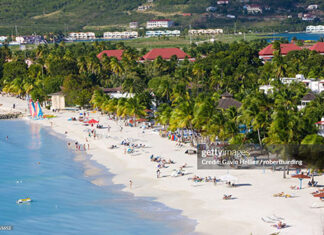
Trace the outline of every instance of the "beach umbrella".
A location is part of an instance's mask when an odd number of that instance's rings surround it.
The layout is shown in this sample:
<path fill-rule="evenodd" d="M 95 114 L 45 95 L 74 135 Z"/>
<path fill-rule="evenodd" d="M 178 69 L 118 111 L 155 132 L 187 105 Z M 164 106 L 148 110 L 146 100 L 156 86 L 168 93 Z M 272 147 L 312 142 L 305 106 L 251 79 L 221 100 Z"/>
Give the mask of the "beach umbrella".
<path fill-rule="evenodd" d="M 87 121 L 87 123 L 92 124 L 100 123 L 96 120 L 94 119 L 90 119 L 92 120 Z"/>
<path fill-rule="evenodd" d="M 229 174 L 225 174 L 227 175 L 220 176 L 220 180 L 222 181 L 231 182 L 235 182 L 239 179 L 238 178 Z"/>
<path fill-rule="evenodd" d="M 299 174 L 291 176 L 294 178 L 298 178 L 300 181 L 300 190 L 302 187 L 302 180 L 308 178 L 312 178 L 308 176 L 303 174 Z"/>

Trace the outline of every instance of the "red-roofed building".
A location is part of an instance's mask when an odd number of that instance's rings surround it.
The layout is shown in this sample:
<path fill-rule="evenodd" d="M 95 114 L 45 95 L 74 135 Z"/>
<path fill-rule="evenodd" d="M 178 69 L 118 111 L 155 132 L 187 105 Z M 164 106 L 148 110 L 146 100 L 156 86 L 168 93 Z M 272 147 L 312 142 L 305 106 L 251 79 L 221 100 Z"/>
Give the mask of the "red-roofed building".
<path fill-rule="evenodd" d="M 151 61 L 156 59 L 156 58 L 160 56 L 165 60 L 169 60 L 174 55 L 179 59 L 177 60 L 182 60 L 186 58 L 186 57 L 190 58 L 190 56 L 188 55 L 180 49 L 178 48 L 157 48 L 153 49 L 145 55 L 143 56 L 143 60 Z"/>
<path fill-rule="evenodd" d="M 102 57 L 105 53 L 108 57 L 115 57 L 118 59 L 116 60 L 121 60 L 122 58 L 122 57 L 124 50 L 105 50 L 101 52 L 97 55 L 98 60 L 99 59 L 102 59 Z"/>
<path fill-rule="evenodd" d="M 311 47 L 309 49 L 317 52 L 321 54 L 322 55 L 324 55 L 324 42 L 318 42 Z"/>
<path fill-rule="evenodd" d="M 267 61 L 271 60 L 273 58 L 275 49 L 274 51 L 272 44 L 270 44 L 259 52 L 259 58 L 264 60 Z M 286 55 L 291 51 L 303 50 L 300 47 L 294 44 L 280 44 L 281 54 L 281 55 L 285 56 Z"/>

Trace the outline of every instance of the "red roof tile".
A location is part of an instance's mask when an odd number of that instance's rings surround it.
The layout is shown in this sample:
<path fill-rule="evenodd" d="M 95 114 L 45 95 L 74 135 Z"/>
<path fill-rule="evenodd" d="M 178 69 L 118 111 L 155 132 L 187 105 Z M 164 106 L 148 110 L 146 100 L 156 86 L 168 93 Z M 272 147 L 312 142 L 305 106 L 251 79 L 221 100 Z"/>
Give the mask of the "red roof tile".
<path fill-rule="evenodd" d="M 97 56 L 100 60 L 105 53 L 108 57 L 115 57 L 119 60 L 123 59 L 122 58 L 122 55 L 124 51 L 125 50 L 105 50 L 101 52 L 97 55 Z"/>
<path fill-rule="evenodd" d="M 324 53 L 324 42 L 318 42 L 311 47 L 308 49 L 316 51 L 320 53 Z"/>
<path fill-rule="evenodd" d="M 301 50 L 303 49 L 294 44 L 280 44 L 281 49 L 281 53 L 282 55 L 286 55 L 291 51 Z M 274 49 L 272 48 L 272 44 L 270 44 L 259 52 L 259 55 L 262 56 L 266 56 L 273 55 Z"/>
<path fill-rule="evenodd" d="M 157 49 L 153 49 L 145 55 L 143 56 L 144 60 L 153 60 L 160 56 L 164 59 L 166 60 L 171 59 L 171 58 L 173 55 L 177 56 L 178 59 L 185 59 L 185 57 L 191 58 L 188 55 L 180 49 L 178 48 L 155 48 Z"/>

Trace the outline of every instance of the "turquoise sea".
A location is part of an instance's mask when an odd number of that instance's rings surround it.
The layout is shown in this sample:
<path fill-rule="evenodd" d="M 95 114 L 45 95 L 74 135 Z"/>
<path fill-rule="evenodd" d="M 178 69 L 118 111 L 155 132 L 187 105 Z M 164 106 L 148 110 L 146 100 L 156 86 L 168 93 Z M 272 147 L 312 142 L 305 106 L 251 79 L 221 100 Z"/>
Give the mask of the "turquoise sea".
<path fill-rule="evenodd" d="M 97 235 L 105 234 L 191 234 L 196 223 L 180 215 L 180 211 L 172 209 L 154 201 L 150 198 L 135 197 L 130 194 L 121 192 L 122 185 L 115 185 L 111 183 L 112 175 L 104 168 L 84 156 L 84 161 L 75 161 L 76 154 L 67 148 L 65 137 L 54 135 L 51 131 L 36 124 L 32 124 L 19 120 L 13 121 L 0 121 L 0 225 L 13 225 L 13 231 L 0 232 L 2 234 L 13 234 L 17 235 L 26 234 L 38 235 L 59 234 Z M 107 179 L 107 186 L 98 186 L 91 183 L 94 177 L 84 177 L 85 164 L 102 170 L 100 177 Z M 34 200 L 29 204 L 16 204 L 16 199 L 30 197 Z"/>

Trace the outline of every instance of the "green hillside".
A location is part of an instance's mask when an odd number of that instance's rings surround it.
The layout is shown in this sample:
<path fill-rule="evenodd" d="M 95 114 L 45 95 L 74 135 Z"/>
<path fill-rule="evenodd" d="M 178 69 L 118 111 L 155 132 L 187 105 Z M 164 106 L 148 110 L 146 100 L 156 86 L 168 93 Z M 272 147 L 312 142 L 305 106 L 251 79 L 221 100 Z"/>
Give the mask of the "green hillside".
<path fill-rule="evenodd" d="M 243 28 L 252 27 L 263 29 L 267 27 L 274 27 L 280 25 L 283 27 L 286 23 L 268 20 L 266 25 L 260 23 L 265 22 L 264 17 L 273 18 L 273 15 L 288 14 L 296 15 L 308 4 L 318 2 L 323 11 L 324 5 L 321 0 L 316 1 L 296 0 L 274 0 L 270 1 L 264 0 L 257 0 L 249 2 L 271 7 L 268 11 L 259 16 L 247 17 L 243 9 L 244 3 L 240 0 L 230 0 L 230 4 L 226 6 L 217 6 L 217 0 L 154 0 L 152 9 L 142 12 L 138 11 L 137 7 L 143 4 L 147 4 L 145 0 L 56 0 L 52 1 L 44 0 L 0 0 L 0 34 L 15 34 L 15 24 L 20 34 L 52 32 L 60 32 L 79 30 L 89 30 L 101 32 L 110 28 L 125 28 L 130 21 L 139 21 L 143 26 L 146 20 L 154 18 L 170 18 L 176 21 L 176 27 L 187 27 L 190 23 L 194 27 L 212 27 L 216 26 L 227 27 L 233 27 L 235 20 L 238 26 Z M 206 8 L 210 6 L 216 6 L 217 10 L 212 13 L 206 13 Z M 292 27 L 295 25 L 303 24 L 297 20 L 297 22 L 288 22 L 286 27 Z M 225 16 L 228 14 L 232 14 L 238 17 L 236 20 L 230 19 Z M 192 13 L 192 16 L 183 16 L 182 13 Z"/>

